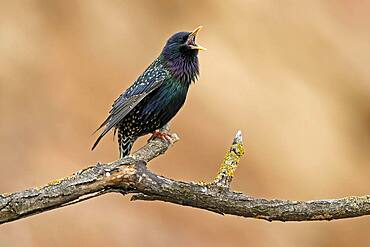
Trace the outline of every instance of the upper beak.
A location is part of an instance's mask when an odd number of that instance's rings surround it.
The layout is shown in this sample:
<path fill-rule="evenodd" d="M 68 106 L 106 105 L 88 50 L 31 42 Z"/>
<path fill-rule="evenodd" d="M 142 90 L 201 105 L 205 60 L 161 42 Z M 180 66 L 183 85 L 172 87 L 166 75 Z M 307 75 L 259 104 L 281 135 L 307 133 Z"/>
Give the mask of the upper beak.
<path fill-rule="evenodd" d="M 206 48 L 199 45 L 195 44 L 195 39 L 198 33 L 198 32 L 204 27 L 201 26 L 197 27 L 194 31 L 193 30 L 190 34 L 187 41 L 188 42 L 188 46 L 192 49 L 203 50 L 207 50 Z"/>

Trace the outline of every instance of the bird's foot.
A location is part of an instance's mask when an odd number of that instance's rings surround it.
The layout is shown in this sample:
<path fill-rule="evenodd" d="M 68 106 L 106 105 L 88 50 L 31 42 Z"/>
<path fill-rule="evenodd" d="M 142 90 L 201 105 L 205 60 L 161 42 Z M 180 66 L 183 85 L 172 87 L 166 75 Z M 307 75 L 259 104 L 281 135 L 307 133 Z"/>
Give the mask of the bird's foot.
<path fill-rule="evenodd" d="M 173 136 L 173 135 L 166 132 L 162 132 L 159 130 L 154 130 L 156 131 L 152 132 L 152 136 L 149 138 L 148 142 L 156 138 L 157 138 L 170 142 L 172 144 L 174 143 Z"/>

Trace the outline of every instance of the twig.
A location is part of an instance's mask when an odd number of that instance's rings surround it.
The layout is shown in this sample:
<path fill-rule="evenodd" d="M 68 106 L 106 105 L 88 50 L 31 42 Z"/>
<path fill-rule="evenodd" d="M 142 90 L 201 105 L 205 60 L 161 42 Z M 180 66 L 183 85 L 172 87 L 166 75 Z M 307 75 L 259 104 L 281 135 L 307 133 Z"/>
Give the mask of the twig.
<path fill-rule="evenodd" d="M 71 176 L 52 182 L 43 187 L 33 188 L 18 192 L 0 195 L 0 224 L 9 222 L 57 208 L 81 202 L 106 193 L 118 192 L 124 195 L 129 194 L 134 194 L 131 199 L 150 201 L 156 200 L 204 209 L 221 214 L 227 214 L 262 219 L 270 221 L 299 221 L 330 220 L 370 215 L 370 195 L 338 199 L 309 201 L 271 200 L 251 197 L 237 192 L 230 191 L 230 185 L 241 156 L 245 153 L 241 134 L 239 131 L 234 139 L 231 147 L 226 156 L 214 181 L 209 184 L 202 184 L 177 181 L 157 175 L 147 169 L 146 163 L 163 153 L 171 146 L 169 142 L 157 139 L 152 140 L 132 155 L 108 164 L 97 164 L 77 172 Z M 173 135 L 173 143 L 178 140 L 177 136 Z"/>

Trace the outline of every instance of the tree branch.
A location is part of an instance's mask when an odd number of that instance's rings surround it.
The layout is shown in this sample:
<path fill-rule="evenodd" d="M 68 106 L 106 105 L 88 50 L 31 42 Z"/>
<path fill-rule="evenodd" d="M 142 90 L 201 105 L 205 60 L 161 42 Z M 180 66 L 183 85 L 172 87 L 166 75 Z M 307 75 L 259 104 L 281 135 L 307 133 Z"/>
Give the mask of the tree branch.
<path fill-rule="evenodd" d="M 112 163 L 104 164 L 100 163 L 77 172 L 71 176 L 51 182 L 45 186 L 28 189 L 20 192 L 0 195 L 0 224 L 9 222 L 53 209 L 77 203 L 110 192 L 118 192 L 124 195 L 133 194 L 131 200 L 161 201 L 203 209 L 222 214 L 227 214 L 273 221 L 299 221 L 330 220 L 370 215 L 370 195 L 327 200 L 299 201 L 255 198 L 241 193 L 230 191 L 229 187 L 240 159 L 244 152 L 242 137 L 239 131 L 234 139 L 230 149 L 227 153 L 218 173 L 214 181 L 209 184 L 177 181 L 154 174 L 146 168 L 146 163 L 165 152 L 170 147 L 170 143 L 158 139 L 152 140 L 132 155 Z M 174 143 L 178 140 L 176 135 L 171 136 Z"/>

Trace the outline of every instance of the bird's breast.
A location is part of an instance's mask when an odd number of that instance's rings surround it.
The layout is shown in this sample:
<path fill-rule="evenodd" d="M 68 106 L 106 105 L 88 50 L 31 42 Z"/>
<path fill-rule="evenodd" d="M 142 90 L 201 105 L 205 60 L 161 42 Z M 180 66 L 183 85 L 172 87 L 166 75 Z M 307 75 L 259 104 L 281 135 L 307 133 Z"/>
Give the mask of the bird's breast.
<path fill-rule="evenodd" d="M 177 81 L 172 81 L 170 80 L 165 82 L 157 89 L 147 96 L 148 98 L 145 106 L 143 110 L 143 115 L 147 118 L 153 119 L 154 118 L 158 119 L 163 124 L 165 124 L 173 118 L 183 105 L 186 99 L 187 94 L 189 86 L 189 84 L 185 84 Z"/>

